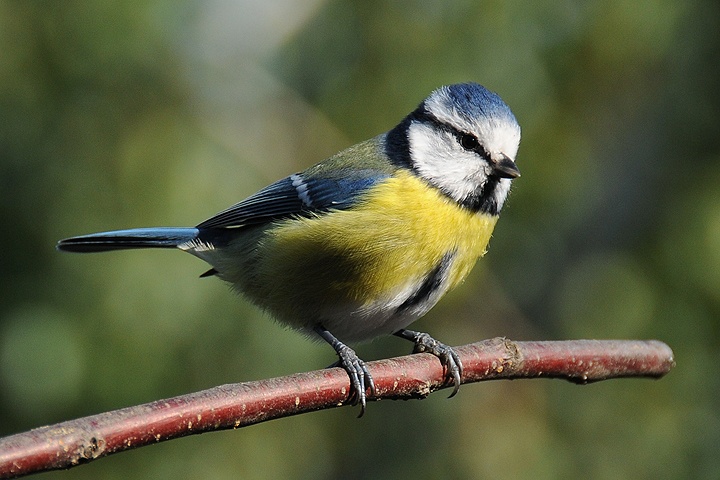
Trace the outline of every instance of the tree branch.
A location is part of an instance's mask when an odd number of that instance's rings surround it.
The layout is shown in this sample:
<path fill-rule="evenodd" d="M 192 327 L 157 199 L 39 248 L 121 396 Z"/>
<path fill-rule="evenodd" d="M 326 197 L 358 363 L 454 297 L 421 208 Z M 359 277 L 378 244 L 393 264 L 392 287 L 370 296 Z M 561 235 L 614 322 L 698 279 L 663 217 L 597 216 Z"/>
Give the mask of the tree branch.
<path fill-rule="evenodd" d="M 43 427 L 0 439 L 0 478 L 11 478 L 42 471 L 69 468 L 114 453 L 184 436 L 212 431 L 246 426 L 277 418 L 348 404 L 349 381 L 346 373 L 339 367 L 265 380 L 225 385 L 198 392 Z M 560 378 L 583 384 L 612 378 L 629 377 L 662 378 L 674 365 L 672 349 L 660 341 L 591 340 L 534 342 L 519 342 L 498 338 L 454 348 L 464 364 L 463 383 L 500 379 L 539 378 Z M 445 387 L 442 368 L 438 359 L 430 354 L 417 354 L 368 363 L 378 394 L 368 400 L 422 398 L 437 390 Z"/>

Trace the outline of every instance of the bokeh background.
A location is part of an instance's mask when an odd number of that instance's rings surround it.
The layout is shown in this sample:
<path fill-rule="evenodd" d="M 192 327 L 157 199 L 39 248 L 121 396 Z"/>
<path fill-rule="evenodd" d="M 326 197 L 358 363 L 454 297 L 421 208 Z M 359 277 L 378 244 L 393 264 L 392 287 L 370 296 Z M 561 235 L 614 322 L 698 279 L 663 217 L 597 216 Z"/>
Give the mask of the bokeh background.
<path fill-rule="evenodd" d="M 467 385 L 451 401 L 441 392 L 423 401 L 372 403 L 362 421 L 348 408 L 310 414 L 233 431 L 191 437 L 106 458 L 71 471 L 46 474 L 42 478 L 314 478 L 591 478 L 720 478 L 720 127 L 720 4 L 712 1 L 444 1 L 249 1 L 50 2 L 6 0 L 0 3 L 0 344 L 0 435 L 232 382 L 272 377 L 323 367 L 336 359 L 330 348 L 284 330 L 215 279 L 197 279 L 206 266 L 190 256 L 170 251 L 136 251 L 90 256 L 59 254 L 53 247 L 59 238 L 106 229 L 163 225 L 193 225 L 281 177 L 304 168 L 353 143 L 389 129 L 438 85 L 473 80 L 498 92 L 513 109 L 524 131 L 518 161 L 522 172 L 496 230 L 489 253 L 465 284 L 414 326 L 454 345 L 495 336 L 517 339 L 656 338 L 672 345 L 678 367 L 662 381 L 620 380 L 581 387 L 549 379 Z M 389 337 L 357 348 L 366 360 L 408 353 L 408 343 Z"/>

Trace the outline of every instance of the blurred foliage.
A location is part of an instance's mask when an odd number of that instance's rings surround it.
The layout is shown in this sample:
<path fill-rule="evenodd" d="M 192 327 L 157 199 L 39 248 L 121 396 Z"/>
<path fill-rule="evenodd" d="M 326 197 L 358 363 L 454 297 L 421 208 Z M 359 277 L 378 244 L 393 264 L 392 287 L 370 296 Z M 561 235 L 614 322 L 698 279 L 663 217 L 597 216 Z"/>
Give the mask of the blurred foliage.
<path fill-rule="evenodd" d="M 614 381 L 582 388 L 556 381 L 506 382 L 467 386 L 450 402 L 441 393 L 421 402 L 374 402 L 361 422 L 349 408 L 277 421 L 239 431 L 208 434 L 126 453 L 45 478 L 400 478 L 717 478 L 720 467 L 720 347 L 720 5 L 712 1 L 510 2 L 247 1 L 53 2 L 6 0 L 0 4 L 0 221 L 0 435 L 231 382 L 276 376 L 322 367 L 335 359 L 330 349 L 280 328 L 218 281 L 196 279 L 205 267 L 195 259 L 172 252 L 130 252 L 92 256 L 61 255 L 52 248 L 58 238 L 100 230 L 138 226 L 195 224 L 276 179 L 305 167 L 350 144 L 390 128 L 438 85 L 473 79 L 498 92 L 513 109 L 524 131 L 518 163 L 522 171 L 487 255 L 465 284 L 416 325 L 453 345 L 502 334 L 516 339 L 659 338 L 675 348 L 678 367 L 663 381 Z M 366 360 L 406 353 L 407 344 L 386 338 L 358 348 Z"/>

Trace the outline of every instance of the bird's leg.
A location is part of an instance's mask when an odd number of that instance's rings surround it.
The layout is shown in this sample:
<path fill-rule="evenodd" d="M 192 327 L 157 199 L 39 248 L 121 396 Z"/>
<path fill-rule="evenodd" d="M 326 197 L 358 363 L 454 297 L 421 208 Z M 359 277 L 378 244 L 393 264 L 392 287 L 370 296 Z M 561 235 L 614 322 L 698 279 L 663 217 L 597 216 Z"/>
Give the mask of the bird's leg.
<path fill-rule="evenodd" d="M 374 382 L 365 364 L 357 355 L 355 351 L 340 341 L 335 336 L 319 324 L 314 329 L 316 333 L 334 348 L 340 360 L 333 366 L 338 365 L 348 373 L 354 395 L 353 405 L 360 403 L 361 407 L 361 411 L 358 417 L 362 417 L 365 411 L 366 405 L 366 384 L 370 389 L 371 395 L 374 395 L 376 391 Z"/>
<path fill-rule="evenodd" d="M 453 397 L 458 391 L 460 386 L 463 366 L 459 357 L 455 351 L 450 347 L 432 338 L 429 334 L 405 329 L 401 329 L 393 334 L 397 336 L 414 342 L 414 348 L 413 353 L 421 353 L 425 352 L 430 353 L 438 357 L 445 370 L 446 378 L 452 380 L 454 384 L 454 389 L 449 398 Z"/>

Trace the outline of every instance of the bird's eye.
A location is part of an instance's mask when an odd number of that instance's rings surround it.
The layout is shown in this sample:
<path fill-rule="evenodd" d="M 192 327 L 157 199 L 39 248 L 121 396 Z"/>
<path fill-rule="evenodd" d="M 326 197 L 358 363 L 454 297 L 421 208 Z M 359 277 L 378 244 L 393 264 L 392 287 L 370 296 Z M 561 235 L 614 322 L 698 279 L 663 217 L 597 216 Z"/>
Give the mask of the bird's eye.
<path fill-rule="evenodd" d="M 467 150 L 475 150 L 479 146 L 479 142 L 477 138 L 473 135 L 464 133 L 460 137 L 460 143 L 463 148 Z"/>

